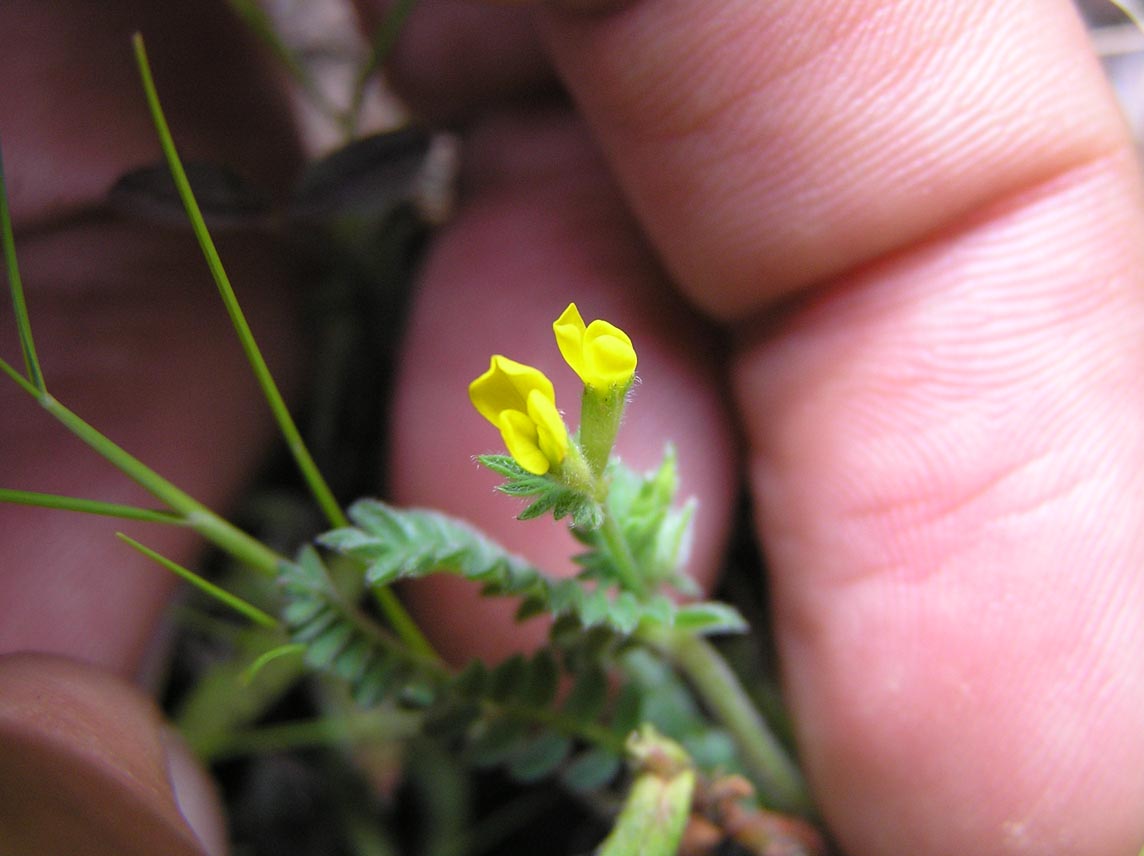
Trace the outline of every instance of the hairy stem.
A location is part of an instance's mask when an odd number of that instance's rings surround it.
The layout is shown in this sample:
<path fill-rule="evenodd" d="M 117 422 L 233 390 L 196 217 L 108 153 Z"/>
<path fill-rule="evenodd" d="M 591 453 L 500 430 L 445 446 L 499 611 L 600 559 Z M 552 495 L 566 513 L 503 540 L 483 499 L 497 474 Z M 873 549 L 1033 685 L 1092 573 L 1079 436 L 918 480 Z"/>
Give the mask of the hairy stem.
<path fill-rule="evenodd" d="M 605 505 L 603 523 L 597 532 L 613 562 L 615 568 L 623 583 L 624 588 L 642 597 L 647 595 L 648 591 L 647 583 L 635 561 L 621 527 L 609 509 Z"/>
<path fill-rule="evenodd" d="M 763 799 L 772 807 L 806 816 L 812 814 L 812 806 L 802 775 L 779 741 L 771 731 L 734 673 L 719 652 L 703 637 L 680 631 L 658 631 L 641 634 L 651 643 L 665 652 L 693 687 L 704 704 L 730 732 L 739 747 L 741 757 Z"/>

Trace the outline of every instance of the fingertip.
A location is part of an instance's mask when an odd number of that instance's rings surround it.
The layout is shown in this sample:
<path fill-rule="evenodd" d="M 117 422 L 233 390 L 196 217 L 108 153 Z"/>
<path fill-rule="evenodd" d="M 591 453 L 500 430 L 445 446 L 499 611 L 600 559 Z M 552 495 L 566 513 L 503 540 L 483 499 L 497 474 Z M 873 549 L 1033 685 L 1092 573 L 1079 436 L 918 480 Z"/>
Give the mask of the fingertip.
<path fill-rule="evenodd" d="M 229 850 L 225 820 L 220 795 L 215 782 L 201 764 L 179 732 L 169 725 L 162 729 L 161 737 L 168 774 L 175 800 L 180 812 L 203 846 L 206 856 L 226 856 Z"/>
<path fill-rule="evenodd" d="M 181 811 L 172 784 L 161 715 L 152 702 L 125 682 L 101 670 L 48 654 L 11 654 L 0 657 L 0 828 L 4 833 L 0 851 L 14 854 L 83 853 L 92 856 L 144 856 L 160 853 L 176 856 L 199 856 L 224 852 L 218 849 L 207 851 Z M 196 817 L 205 826 L 216 822 L 222 811 L 215 807 L 212 820 L 203 803 Z"/>

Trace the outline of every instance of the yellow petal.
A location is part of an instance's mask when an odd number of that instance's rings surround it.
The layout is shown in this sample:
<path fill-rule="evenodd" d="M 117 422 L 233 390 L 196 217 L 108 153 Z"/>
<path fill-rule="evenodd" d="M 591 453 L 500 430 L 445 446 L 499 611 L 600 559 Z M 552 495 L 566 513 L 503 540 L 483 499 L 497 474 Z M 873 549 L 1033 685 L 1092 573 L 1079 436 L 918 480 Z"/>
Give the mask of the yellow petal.
<path fill-rule="evenodd" d="M 552 465 L 559 465 L 567 455 L 569 444 L 567 429 L 554 403 L 545 397 L 538 391 L 533 391 L 528 398 L 528 416 L 536 427 L 538 446 Z"/>
<path fill-rule="evenodd" d="M 633 377 L 637 362 L 637 357 L 629 337 L 623 331 L 606 321 L 594 320 L 585 331 L 583 349 L 585 370 L 582 378 L 587 385 L 597 387 L 626 386 Z"/>
<path fill-rule="evenodd" d="M 494 425 L 500 427 L 500 414 L 507 410 L 517 411 L 524 415 L 527 409 L 527 400 L 530 393 L 536 390 L 554 403 L 554 389 L 548 378 L 537 369 L 500 355 L 493 355 L 487 371 L 470 383 L 469 388 L 470 399 L 480 414 Z"/>
<path fill-rule="evenodd" d="M 538 444 L 537 426 L 527 414 L 517 410 L 507 410 L 500 413 L 497 422 L 506 447 L 513 459 L 525 470 L 536 475 L 544 475 L 552 465 Z"/>
<path fill-rule="evenodd" d="M 564 359 L 574 372 L 584 380 L 583 341 L 586 327 L 583 320 L 575 304 L 571 302 L 561 315 L 553 324 L 553 329 L 558 347 Z"/>

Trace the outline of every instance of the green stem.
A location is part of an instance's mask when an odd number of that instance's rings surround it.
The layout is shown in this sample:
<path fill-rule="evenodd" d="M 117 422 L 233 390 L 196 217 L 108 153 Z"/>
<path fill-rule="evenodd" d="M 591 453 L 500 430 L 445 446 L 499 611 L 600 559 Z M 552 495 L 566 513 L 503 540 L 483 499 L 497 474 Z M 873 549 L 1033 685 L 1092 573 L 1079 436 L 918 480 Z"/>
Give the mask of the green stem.
<path fill-rule="evenodd" d="M 626 735 L 619 734 L 599 724 L 578 719 L 553 708 L 518 704 L 501 704 L 491 701 L 485 703 L 490 707 L 498 709 L 506 715 L 543 725 L 563 734 L 609 750 L 618 755 L 623 755 L 625 750 Z"/>
<path fill-rule="evenodd" d="M 272 630 L 280 626 L 277 619 L 255 606 L 212 583 L 195 573 L 122 533 L 116 533 L 117 537 L 139 552 L 202 591 L 255 623 Z"/>
<path fill-rule="evenodd" d="M 182 517 L 184 522 L 203 537 L 239 560 L 262 572 L 273 575 L 283 559 L 263 544 L 245 533 L 172 484 L 105 436 L 46 392 L 40 391 L 4 360 L 0 360 L 0 370 L 7 375 L 59 422 L 92 449 Z"/>
<path fill-rule="evenodd" d="M 802 775 L 781 744 L 771 731 L 734 673 L 716 649 L 705 638 L 679 631 L 644 634 L 648 641 L 664 650 L 692 685 L 704 703 L 730 732 L 738 744 L 742 759 L 762 797 L 770 806 L 806 816 L 812 814 L 812 806 Z"/>
<path fill-rule="evenodd" d="M 28 379 L 33 386 L 42 393 L 46 391 L 43 376 L 34 345 L 15 249 L 15 245 L 3 166 L 2 152 L 0 152 L 0 242 L 4 256 L 12 301 Z"/>
<path fill-rule="evenodd" d="M 184 516 L 188 525 L 205 538 L 239 559 L 268 574 L 274 574 L 282 558 L 263 544 L 213 512 L 107 438 L 96 429 L 60 403 L 48 393 L 40 398 L 41 405 L 57 420 L 126 475 L 134 480 L 156 497 Z"/>
<path fill-rule="evenodd" d="M 159 101 L 141 35 L 136 33 L 133 38 L 136 60 L 154 125 L 174 181 L 198 242 L 252 370 L 290 451 L 311 493 L 331 525 L 336 528 L 348 527 L 350 523 L 310 454 L 258 347 L 227 275 L 188 181 Z M 437 659 L 436 652 L 391 590 L 377 589 L 376 598 L 383 613 L 400 638 L 412 650 Z"/>
<path fill-rule="evenodd" d="M 251 368 L 291 453 L 315 499 L 333 527 L 346 527 L 349 523 L 311 456 L 259 349 L 224 268 L 187 178 L 161 107 L 145 53 L 142 37 L 137 32 L 133 39 L 136 58 L 152 118 L 173 179 L 197 240 Z"/>
<path fill-rule="evenodd" d="M 605 506 L 602 524 L 597 532 L 613 561 L 614 566 L 623 584 L 623 588 L 641 596 L 648 594 L 647 585 L 635 561 L 621 527 L 610 510 Z"/>
<path fill-rule="evenodd" d="M 360 741 L 384 739 L 398 740 L 411 738 L 420 731 L 421 714 L 390 709 L 384 709 L 338 719 L 329 717 L 299 722 L 287 722 L 244 731 L 233 732 L 223 737 L 206 752 L 204 760 L 211 762 L 240 755 L 264 754 L 318 746 L 343 745 Z"/>
<path fill-rule="evenodd" d="M 0 488 L 0 502 L 55 509 L 111 517 L 128 520 L 176 525 L 185 525 L 186 521 L 182 516 L 168 512 L 94 500 L 36 492 Z"/>

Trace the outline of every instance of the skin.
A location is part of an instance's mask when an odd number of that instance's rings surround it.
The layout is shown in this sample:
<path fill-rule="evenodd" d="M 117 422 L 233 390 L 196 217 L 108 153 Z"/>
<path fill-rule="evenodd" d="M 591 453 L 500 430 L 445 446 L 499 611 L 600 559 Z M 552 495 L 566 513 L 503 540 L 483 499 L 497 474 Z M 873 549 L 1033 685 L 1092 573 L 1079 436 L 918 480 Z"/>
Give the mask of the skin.
<path fill-rule="evenodd" d="M 639 349 L 643 383 L 620 451 L 638 464 L 672 438 L 683 452 L 685 488 L 703 501 L 694 569 L 711 578 L 740 473 L 751 490 L 768 567 L 786 691 L 811 785 L 830 829 L 847 854 L 1134 854 L 1144 839 L 1144 536 L 1144 431 L 1144 219 L 1132 146 L 1070 6 L 1062 0 L 875 2 L 657 0 L 519 9 L 422 0 L 397 58 L 393 77 L 422 112 L 466 126 L 465 204 L 431 249 L 412 311 L 397 394 L 391 497 L 467 514 L 530 557 L 558 567 L 565 547 L 541 526 L 523 527 L 487 497 L 492 481 L 465 463 L 472 452 L 496 447 L 493 430 L 464 401 L 463 388 L 497 350 L 547 370 L 567 411 L 576 401 L 546 327 L 569 299 L 628 330 Z M 0 49 L 0 83 L 43 61 L 38 91 L 58 94 L 58 113 L 31 96 L 0 100 L 0 119 L 36 326 L 59 397 L 212 504 L 224 504 L 243 481 L 267 432 L 200 273 L 167 234 L 74 214 L 95 207 L 103 182 L 156 155 L 128 74 L 117 88 L 96 74 L 69 79 L 49 57 L 111 69 L 120 44 L 90 21 L 69 53 L 53 37 L 69 11 L 0 6 L 0 42 L 14 31 L 4 20 L 45 19 L 36 58 Z M 168 584 L 110 542 L 107 525 L 1 508 L 0 647 L 55 651 L 130 675 L 140 669 Z M 0 391 L 0 439 L 6 484 L 128 500 L 117 480 L 40 425 L 7 387 Z M 258 72 L 235 63 L 236 81 L 218 101 L 244 105 L 250 135 L 221 134 L 230 118 L 189 98 L 183 109 L 187 145 L 288 175 L 289 152 L 276 168 L 258 157 L 259 142 L 288 140 Z M 407 593 L 416 614 L 446 654 L 497 654 L 521 643 L 502 616 L 476 614 L 468 591 L 420 587 Z M 288 378 L 300 357 L 291 329 L 291 300 L 269 248 L 250 245 L 241 277 L 273 366 Z M 149 543 L 190 561 L 194 545 L 157 531 Z M 194 56 L 183 56 L 167 79 L 203 70 Z M 201 390 L 185 367 L 211 359 Z M 445 37 L 465 49 L 432 62 Z M 558 78 L 574 98 L 574 110 L 553 95 Z M 205 13 L 175 32 L 210 25 Z"/>

